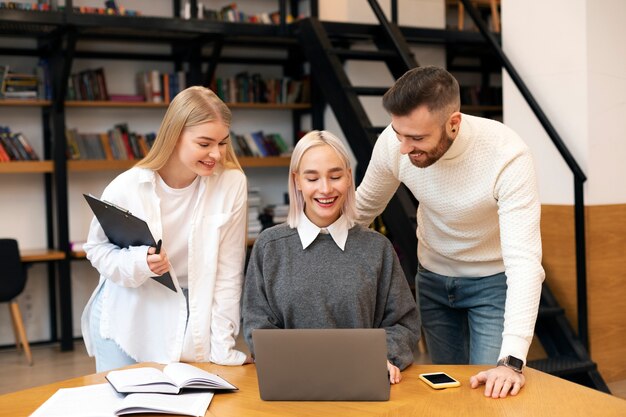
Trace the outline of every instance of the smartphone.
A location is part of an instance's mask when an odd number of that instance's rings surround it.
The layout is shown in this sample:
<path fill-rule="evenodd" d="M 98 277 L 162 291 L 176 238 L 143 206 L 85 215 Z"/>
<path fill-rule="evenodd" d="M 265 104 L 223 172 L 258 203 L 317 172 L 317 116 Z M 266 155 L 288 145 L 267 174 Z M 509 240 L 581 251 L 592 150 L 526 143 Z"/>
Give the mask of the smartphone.
<path fill-rule="evenodd" d="M 434 373 L 428 373 L 420 374 L 419 378 L 434 389 L 440 389 L 452 387 L 456 387 L 460 386 L 460 382 L 456 380 L 447 374 L 443 372 L 436 372 Z"/>

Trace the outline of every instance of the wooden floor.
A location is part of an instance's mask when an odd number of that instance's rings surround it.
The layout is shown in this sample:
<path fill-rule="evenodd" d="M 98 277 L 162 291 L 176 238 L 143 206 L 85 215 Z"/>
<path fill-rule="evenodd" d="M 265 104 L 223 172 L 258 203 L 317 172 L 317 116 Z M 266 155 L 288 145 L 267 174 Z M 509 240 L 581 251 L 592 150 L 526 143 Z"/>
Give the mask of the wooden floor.
<path fill-rule="evenodd" d="M 0 380 L 0 395 L 19 390 L 96 372 L 94 358 L 88 357 L 83 342 L 77 341 L 73 352 L 61 352 L 58 344 L 40 345 L 31 347 L 33 355 L 34 365 L 29 367 L 23 353 L 19 353 L 14 349 L 0 349 L 0 368 L 4 374 Z M 626 399 L 626 379 L 608 384 L 614 395 Z M 416 353 L 416 363 L 429 363 L 428 355 Z M 236 348 L 247 352 L 245 344 L 239 339 Z"/>

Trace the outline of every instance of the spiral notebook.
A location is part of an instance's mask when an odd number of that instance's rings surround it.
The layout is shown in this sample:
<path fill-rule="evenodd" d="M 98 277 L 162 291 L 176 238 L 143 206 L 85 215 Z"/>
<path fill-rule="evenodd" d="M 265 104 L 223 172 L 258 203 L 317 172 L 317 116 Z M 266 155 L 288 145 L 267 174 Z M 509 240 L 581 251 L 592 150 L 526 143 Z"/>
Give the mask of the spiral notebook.
<path fill-rule="evenodd" d="M 87 194 L 83 194 L 86 200 L 100 224 L 110 242 L 122 248 L 127 248 L 131 246 L 142 246 L 144 245 L 156 247 L 156 242 L 149 229 L 147 223 L 143 220 L 133 215 L 127 210 L 116 205 Z M 173 291 L 177 291 L 170 274 L 167 272 L 160 276 L 151 277 L 155 280 Z"/>

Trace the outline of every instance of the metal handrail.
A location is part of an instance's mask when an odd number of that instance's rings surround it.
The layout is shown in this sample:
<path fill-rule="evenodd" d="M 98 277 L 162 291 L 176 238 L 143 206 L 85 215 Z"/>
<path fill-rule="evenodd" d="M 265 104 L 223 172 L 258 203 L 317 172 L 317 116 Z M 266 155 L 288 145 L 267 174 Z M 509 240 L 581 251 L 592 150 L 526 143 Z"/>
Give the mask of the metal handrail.
<path fill-rule="evenodd" d="M 571 153 L 517 72 L 492 33 L 488 29 L 471 0 L 460 0 L 478 28 L 498 57 L 500 61 L 539 121 L 574 175 L 575 236 L 576 254 L 577 292 L 578 335 L 586 349 L 589 349 L 588 332 L 586 265 L 584 202 L 583 184 L 587 178 Z"/>

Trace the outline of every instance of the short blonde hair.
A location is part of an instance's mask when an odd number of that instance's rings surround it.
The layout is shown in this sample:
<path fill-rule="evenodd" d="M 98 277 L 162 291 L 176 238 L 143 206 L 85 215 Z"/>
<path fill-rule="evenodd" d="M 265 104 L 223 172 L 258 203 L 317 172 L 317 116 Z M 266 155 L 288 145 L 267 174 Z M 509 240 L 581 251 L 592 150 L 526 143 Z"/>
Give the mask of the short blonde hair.
<path fill-rule="evenodd" d="M 171 156 L 184 128 L 190 127 L 209 122 L 219 121 L 230 128 L 232 118 L 230 109 L 226 105 L 214 92 L 207 88 L 200 86 L 192 86 L 180 92 L 171 102 L 162 121 L 154 143 L 146 156 L 136 164 L 137 167 L 158 170 L 164 166 Z M 231 141 L 228 141 L 224 160 L 220 162 L 225 169 L 242 169 L 235 154 Z"/>
<path fill-rule="evenodd" d="M 350 175 L 350 186 L 345 197 L 341 212 L 347 221 L 349 228 L 354 226 L 356 218 L 356 196 L 353 176 L 349 173 L 352 169 L 349 155 L 343 143 L 338 138 L 328 131 L 319 131 L 315 130 L 308 133 L 299 140 L 295 147 L 291 157 L 289 180 L 288 186 L 289 192 L 289 209 L 287 222 L 291 228 L 296 228 L 300 220 L 300 216 L 304 209 L 304 199 L 301 191 L 297 189 L 295 176 L 299 171 L 302 158 L 307 151 L 314 147 L 326 145 L 331 147 L 337 154 L 343 163 L 348 175 Z"/>

